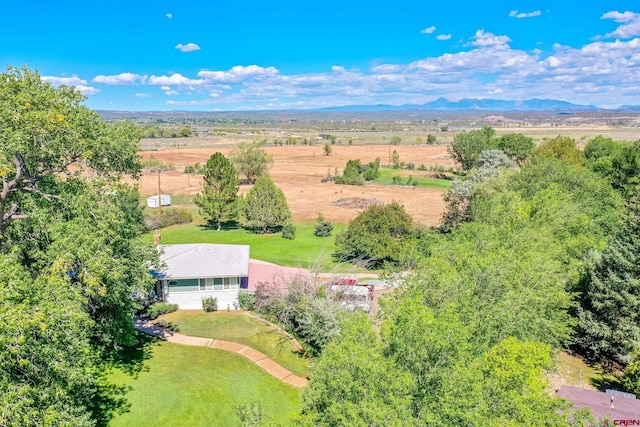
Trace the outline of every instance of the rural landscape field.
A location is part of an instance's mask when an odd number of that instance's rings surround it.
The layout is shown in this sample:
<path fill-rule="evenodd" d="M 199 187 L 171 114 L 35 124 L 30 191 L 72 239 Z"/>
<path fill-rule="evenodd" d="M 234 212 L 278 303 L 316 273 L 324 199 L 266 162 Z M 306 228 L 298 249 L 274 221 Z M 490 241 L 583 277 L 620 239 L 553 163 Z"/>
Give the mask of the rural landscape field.
<path fill-rule="evenodd" d="M 361 1 L 180 2 L 33 2 L 4 3 L 0 28 L 0 305 L 0 427 L 210 427 L 411 427 L 488 426 L 593 427 L 640 425 L 640 12 L 634 0 L 599 2 L 431 2 L 408 0 L 377 4 Z"/>

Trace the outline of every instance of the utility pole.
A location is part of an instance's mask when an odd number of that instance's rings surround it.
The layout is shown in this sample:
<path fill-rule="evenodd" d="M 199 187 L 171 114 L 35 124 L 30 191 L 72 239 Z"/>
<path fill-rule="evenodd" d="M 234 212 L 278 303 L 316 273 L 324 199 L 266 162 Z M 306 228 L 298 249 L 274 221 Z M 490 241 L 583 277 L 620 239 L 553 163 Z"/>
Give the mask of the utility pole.
<path fill-rule="evenodd" d="M 158 201 L 159 215 L 162 216 L 162 202 L 161 195 L 160 176 L 160 169 L 159 167 L 157 171 L 158 183 Z"/>

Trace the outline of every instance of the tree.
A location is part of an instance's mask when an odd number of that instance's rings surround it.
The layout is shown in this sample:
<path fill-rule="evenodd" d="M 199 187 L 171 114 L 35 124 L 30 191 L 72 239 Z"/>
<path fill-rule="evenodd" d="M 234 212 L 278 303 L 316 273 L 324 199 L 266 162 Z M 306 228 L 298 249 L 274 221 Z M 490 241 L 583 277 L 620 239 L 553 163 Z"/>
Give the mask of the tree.
<path fill-rule="evenodd" d="M 394 202 L 390 204 L 370 206 L 349 223 L 348 228 L 336 236 L 336 254 L 348 260 L 358 260 L 367 262 L 372 267 L 381 266 L 384 262 L 399 263 L 409 260 L 413 242 L 416 237 L 416 227 L 411 217 L 400 203 Z"/>
<path fill-rule="evenodd" d="M 192 136 L 193 133 L 189 126 L 182 126 L 178 131 L 178 136 L 183 137 L 188 137 Z"/>
<path fill-rule="evenodd" d="M 428 134 L 427 137 L 427 144 L 431 145 L 436 143 L 437 138 L 436 137 L 434 134 Z"/>
<path fill-rule="evenodd" d="M 401 141 L 402 141 L 401 137 L 397 136 L 392 136 L 390 139 L 390 144 L 395 146 L 400 145 Z"/>
<path fill-rule="evenodd" d="M 361 173 L 362 169 L 361 161 L 358 159 L 350 159 L 347 163 L 343 172 L 342 176 L 336 177 L 335 181 L 337 184 L 358 185 L 364 185 L 364 178 Z"/>
<path fill-rule="evenodd" d="M 571 138 L 563 136 L 559 136 L 543 143 L 533 150 L 532 155 L 533 158 L 553 158 L 562 160 L 575 166 L 585 166 L 585 160 L 584 153 L 577 146 L 576 142 Z"/>
<path fill-rule="evenodd" d="M 323 147 L 325 155 L 325 156 L 329 156 L 332 152 L 332 145 L 329 143 L 325 143 L 324 147 Z"/>
<path fill-rule="evenodd" d="M 600 259 L 593 263 L 587 274 L 581 287 L 580 304 L 577 311 L 579 322 L 576 334 L 576 342 L 588 356 L 596 360 L 606 359 L 625 365 L 632 351 L 640 345 L 640 239 L 640 203 L 635 199 L 629 203 L 629 214 L 625 222 L 620 226 L 607 244 Z"/>
<path fill-rule="evenodd" d="M 383 355 L 381 342 L 370 320 L 362 313 L 353 313 L 341 321 L 342 329 L 341 336 L 333 341 L 326 347 L 302 396 L 302 426 L 397 426 L 412 425 L 411 412 L 411 397 L 409 392 L 413 387 L 411 377 Z"/>
<path fill-rule="evenodd" d="M 125 175 L 138 176 L 142 164 L 137 154 L 139 134 L 132 123 L 105 124 L 96 113 L 81 105 L 84 97 L 72 88 L 62 86 L 56 89 L 41 80 L 37 72 L 10 68 L 0 78 L 0 127 L 3 137 L 0 142 L 0 177 L 2 184 L 0 195 L 0 316 L 3 320 L 0 333 L 0 425 L 91 425 L 108 420 L 108 404 L 104 405 L 97 360 L 114 349 L 135 342 L 133 319 L 141 304 L 132 295 L 147 295 L 153 283 L 148 268 L 157 262 L 157 251 L 140 237 L 144 232 L 139 191 L 119 181 Z"/>
<path fill-rule="evenodd" d="M 481 152 L 497 147 L 497 143 L 495 140 L 495 132 L 493 128 L 486 126 L 480 130 L 473 130 L 466 132 L 456 134 L 452 143 L 447 149 L 452 158 L 462 166 L 463 170 L 467 171 L 477 167 L 477 160 Z"/>
<path fill-rule="evenodd" d="M 216 224 L 219 231 L 222 223 L 237 219 L 238 212 L 237 201 L 237 195 L 239 187 L 239 182 L 234 167 L 226 157 L 217 151 L 209 159 L 205 165 L 203 173 L 204 177 L 204 185 L 203 192 L 197 195 L 194 199 L 195 204 L 199 206 L 208 216 L 211 222 Z"/>
<path fill-rule="evenodd" d="M 391 161 L 394 169 L 399 169 L 400 167 L 401 166 L 399 153 L 395 150 L 392 153 Z"/>
<path fill-rule="evenodd" d="M 325 221 L 324 216 L 320 213 L 319 213 L 316 221 L 314 235 L 318 237 L 329 237 L 332 232 L 334 227 L 332 222 L 328 221 Z"/>
<path fill-rule="evenodd" d="M 262 175 L 256 180 L 255 184 L 247 194 L 244 204 L 245 215 L 248 227 L 259 229 L 262 233 L 266 233 L 271 230 L 279 229 L 290 222 L 291 214 L 284 193 L 276 186 L 271 178 L 267 175 Z"/>
<path fill-rule="evenodd" d="M 535 145 L 532 138 L 519 134 L 506 134 L 498 139 L 497 148 L 501 150 L 508 156 L 516 162 L 521 165 L 529 158 L 535 147 Z"/>
<path fill-rule="evenodd" d="M 0 194 L 0 237 L 4 234 L 11 223 L 26 216 L 20 201 L 20 194 L 31 193 L 48 202 L 57 197 L 46 184 L 54 177 L 68 176 L 88 169 L 100 175 L 114 177 L 120 174 L 127 174 L 137 178 L 141 170 L 141 162 L 137 152 L 138 133 L 133 123 L 119 122 L 107 127 L 98 114 L 81 105 L 85 97 L 73 88 L 62 86 L 56 89 L 41 80 L 40 75 L 25 68 L 21 69 L 8 67 L 7 72 L 0 75 L 0 102 L 3 106 L 0 112 L 0 127 L 4 136 L 0 156 L 0 172 L 2 183 Z"/>
<path fill-rule="evenodd" d="M 262 144 L 255 142 L 250 144 L 242 143 L 230 153 L 230 159 L 235 166 L 238 173 L 246 176 L 247 180 L 250 184 L 254 184 L 259 176 L 266 174 L 273 163 L 273 157 L 260 148 Z"/>

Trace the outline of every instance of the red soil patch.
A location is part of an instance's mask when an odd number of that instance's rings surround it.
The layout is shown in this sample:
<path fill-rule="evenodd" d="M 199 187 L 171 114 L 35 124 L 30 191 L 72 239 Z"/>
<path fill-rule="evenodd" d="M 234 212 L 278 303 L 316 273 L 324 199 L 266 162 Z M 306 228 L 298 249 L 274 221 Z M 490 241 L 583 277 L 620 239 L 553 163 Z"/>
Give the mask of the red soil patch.
<path fill-rule="evenodd" d="M 339 185 L 332 182 L 321 182 L 328 174 L 335 175 L 336 171 L 340 174 L 349 159 L 359 159 L 365 163 L 380 158 L 383 164 L 388 163 L 389 147 L 381 145 L 355 146 L 333 146 L 333 153 L 326 157 L 322 146 L 299 146 L 265 147 L 266 151 L 274 156 L 274 165 L 270 172 L 275 183 L 284 191 L 295 221 L 314 221 L 320 211 L 328 221 L 347 223 L 357 215 L 361 209 L 348 209 L 332 204 L 338 199 L 376 199 L 386 203 L 400 201 L 417 222 L 427 225 L 439 224 L 443 210 L 442 190 L 407 187 L 385 186 L 377 184 L 361 186 Z M 172 195 L 193 195 L 202 190 L 202 178 L 183 174 L 184 167 L 197 162 L 203 164 L 216 150 L 228 155 L 230 148 L 185 148 L 140 153 L 145 159 L 152 155 L 160 161 L 173 162 L 176 166 L 176 171 L 162 172 L 161 177 L 162 193 Z M 447 154 L 445 146 L 401 146 L 392 147 L 399 153 L 401 160 L 415 164 L 452 166 L 453 162 Z M 157 173 L 144 173 L 140 183 L 142 197 L 157 194 Z M 242 185 L 240 191 L 246 193 L 250 187 Z"/>

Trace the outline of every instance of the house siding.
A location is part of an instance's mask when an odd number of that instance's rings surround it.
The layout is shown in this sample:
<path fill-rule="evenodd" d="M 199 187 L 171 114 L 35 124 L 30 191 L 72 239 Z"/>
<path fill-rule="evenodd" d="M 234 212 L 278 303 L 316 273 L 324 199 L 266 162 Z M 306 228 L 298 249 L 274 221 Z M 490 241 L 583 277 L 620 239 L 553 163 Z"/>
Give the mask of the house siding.
<path fill-rule="evenodd" d="M 218 298 L 218 309 L 221 310 L 231 309 L 232 310 L 236 309 L 238 302 L 238 295 L 239 291 L 236 289 L 234 290 L 212 291 L 184 292 L 169 292 L 169 294 L 165 296 L 165 301 L 172 304 L 178 304 L 179 308 L 189 310 L 202 309 L 202 299 L 211 296 Z"/>

